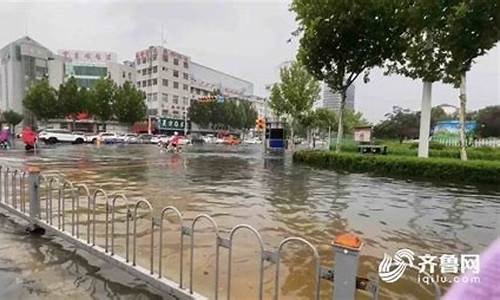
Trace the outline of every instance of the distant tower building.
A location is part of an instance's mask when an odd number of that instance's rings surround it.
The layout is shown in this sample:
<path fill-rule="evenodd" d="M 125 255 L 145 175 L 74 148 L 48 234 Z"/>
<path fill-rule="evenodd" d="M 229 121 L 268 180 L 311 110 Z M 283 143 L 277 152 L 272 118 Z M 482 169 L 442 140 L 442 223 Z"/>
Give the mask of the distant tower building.
<path fill-rule="evenodd" d="M 320 99 L 313 104 L 314 109 L 322 108 L 326 108 L 336 112 L 340 110 L 341 97 L 340 93 L 332 91 L 327 85 L 326 83 L 322 82 L 321 85 Z M 346 96 L 346 100 L 345 109 L 354 110 L 355 106 L 355 86 L 351 85 L 347 90 Z"/>

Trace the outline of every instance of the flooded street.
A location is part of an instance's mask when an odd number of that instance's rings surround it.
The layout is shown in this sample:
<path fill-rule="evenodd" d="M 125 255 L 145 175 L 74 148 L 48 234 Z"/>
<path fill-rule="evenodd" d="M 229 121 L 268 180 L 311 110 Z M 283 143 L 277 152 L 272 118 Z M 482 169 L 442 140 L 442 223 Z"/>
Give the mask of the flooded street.
<path fill-rule="evenodd" d="M 2 152 L 0 164 L 16 167 L 39 165 L 45 174 L 61 174 L 73 181 L 86 184 L 93 189 L 100 187 L 109 192 L 125 193 L 129 200 L 146 199 L 151 202 L 157 215 L 164 206 L 175 205 L 188 220 L 203 212 L 214 217 L 223 236 L 227 236 L 232 227 L 241 223 L 252 225 L 261 233 L 266 249 L 276 249 L 283 238 L 293 236 L 304 237 L 319 249 L 323 265 L 332 265 L 331 241 L 337 234 L 354 231 L 365 242 L 361 255 L 359 276 L 374 275 L 385 252 L 391 255 L 400 248 L 408 248 L 420 255 L 428 253 L 433 255 L 479 253 L 500 235 L 500 187 L 485 186 L 481 187 L 403 180 L 359 174 L 345 174 L 293 164 L 290 157 L 263 157 L 259 146 L 194 146 L 179 154 L 163 154 L 153 145 L 59 145 L 52 148 L 44 148 L 35 156 L 22 151 Z M 0 215 L 0 299 L 87 299 L 96 298 L 152 299 L 157 295 L 129 277 L 110 270 L 108 266 L 85 255 L 76 257 L 71 247 L 64 248 L 57 238 L 29 236 L 4 217 Z M 251 235 L 243 232 L 236 235 L 233 257 L 232 299 L 253 299 L 257 296 L 258 260 L 257 243 Z M 306 248 L 290 247 L 283 257 L 284 272 L 280 282 L 282 299 L 310 299 L 313 287 L 311 256 Z M 210 297 L 213 293 L 213 235 L 207 226 L 201 225 L 197 239 L 195 275 L 195 290 Z M 382 299 L 433 299 L 432 291 L 418 287 L 413 274 L 409 273 L 396 283 L 382 285 Z M 179 255 L 175 253 L 179 243 L 175 224 L 166 231 L 164 272 L 166 276 L 177 281 Z M 265 263 L 264 287 L 266 299 L 271 299 L 275 265 Z M 148 266 L 149 240 L 146 236 L 138 239 L 138 260 L 141 265 Z M 226 289 L 227 253 L 225 249 L 221 255 L 221 281 L 218 286 L 223 296 Z M 331 292 L 328 283 L 322 283 L 322 299 L 329 299 Z M 117 242 L 117 253 L 124 253 L 122 239 Z M 97 238 L 100 245 L 104 235 L 99 231 Z M 360 293 L 361 299 L 368 299 L 368 294 Z M 185 262 L 190 255 L 185 248 Z M 142 224 L 139 228 L 146 230 L 148 225 Z"/>

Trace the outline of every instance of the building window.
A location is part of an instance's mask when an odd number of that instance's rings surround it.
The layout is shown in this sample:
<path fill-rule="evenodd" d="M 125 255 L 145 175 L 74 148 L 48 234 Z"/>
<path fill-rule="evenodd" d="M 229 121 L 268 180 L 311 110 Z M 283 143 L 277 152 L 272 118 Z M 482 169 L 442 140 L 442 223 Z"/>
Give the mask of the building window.
<path fill-rule="evenodd" d="M 141 81 L 137 81 L 137 86 L 140 87 L 141 85 Z"/>
<path fill-rule="evenodd" d="M 162 79 L 162 85 L 164 86 L 168 86 L 168 80 L 166 79 Z"/>
<path fill-rule="evenodd" d="M 166 67 L 162 67 L 162 71 L 166 71 L 168 69 Z"/>
<path fill-rule="evenodd" d="M 157 85 L 157 78 L 153 78 L 155 79 L 152 79 L 152 85 Z"/>
<path fill-rule="evenodd" d="M 183 90 L 187 90 L 186 91 L 188 90 L 188 85 L 187 84 L 183 84 Z"/>
<path fill-rule="evenodd" d="M 142 70 L 142 75 L 146 75 L 147 71 L 147 69 L 145 68 L 143 69 Z"/>
<path fill-rule="evenodd" d="M 188 62 L 186 61 L 185 60 L 183 64 L 184 68 L 188 68 Z"/>
<path fill-rule="evenodd" d="M 166 114 L 167 116 L 169 111 L 167 109 L 163 109 L 162 111 L 162 115 L 166 116 Z"/>
<path fill-rule="evenodd" d="M 166 93 L 162 93 L 162 102 L 168 102 L 168 94 Z"/>
<path fill-rule="evenodd" d="M 153 92 L 151 101 L 156 102 L 158 99 L 158 93 L 154 93 Z"/>
<path fill-rule="evenodd" d="M 122 72 L 122 78 L 126 78 L 126 72 Z"/>
<path fill-rule="evenodd" d="M 179 96 L 175 95 L 173 97 L 173 104 L 178 104 L 179 100 Z"/>
<path fill-rule="evenodd" d="M 196 94 L 199 95 L 201 94 L 201 90 L 200 89 L 196 89 Z"/>
<path fill-rule="evenodd" d="M 187 80 L 189 79 L 189 74 L 187 73 L 183 73 L 183 78 Z"/>
<path fill-rule="evenodd" d="M 153 68 L 153 73 L 157 73 L 158 72 L 158 68 L 159 67 L 155 66 Z"/>
<path fill-rule="evenodd" d="M 145 79 L 142 83 L 143 88 L 144 87 L 147 86 L 147 82 Z"/>
<path fill-rule="evenodd" d="M 174 89 L 178 89 L 179 87 L 179 83 L 174 81 L 173 86 Z"/>
<path fill-rule="evenodd" d="M 146 63 L 146 59 L 144 57 L 142 60 L 142 64 L 145 64 Z"/>
<path fill-rule="evenodd" d="M 131 76 L 131 72 L 128 72 L 128 80 L 132 80 Z"/>
<path fill-rule="evenodd" d="M 168 62 L 168 56 L 167 51 L 164 51 L 163 56 L 163 60 L 164 62 Z"/>
<path fill-rule="evenodd" d="M 179 71 L 177 70 L 173 70 L 173 76 L 178 78 L 179 76 Z"/>
<path fill-rule="evenodd" d="M 151 79 L 148 79 L 147 81 L 147 85 L 150 86 L 151 86 L 151 82 L 152 84 Z"/>
<path fill-rule="evenodd" d="M 188 104 L 188 97 L 183 97 L 183 103 L 186 107 Z"/>
<path fill-rule="evenodd" d="M 176 58 L 175 57 L 173 61 L 174 65 L 179 65 L 179 60 Z"/>
<path fill-rule="evenodd" d="M 155 116 L 156 116 L 158 112 L 157 109 L 148 109 L 148 115 Z"/>

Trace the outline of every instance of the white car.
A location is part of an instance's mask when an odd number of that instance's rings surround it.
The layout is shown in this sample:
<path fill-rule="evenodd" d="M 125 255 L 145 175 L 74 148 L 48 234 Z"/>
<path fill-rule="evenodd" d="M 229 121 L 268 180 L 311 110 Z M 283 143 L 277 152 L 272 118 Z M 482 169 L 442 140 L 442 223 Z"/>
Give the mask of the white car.
<path fill-rule="evenodd" d="M 119 141 L 119 137 L 116 133 L 112 132 L 103 132 L 96 135 L 92 135 L 87 137 L 87 142 L 96 143 L 98 138 L 100 139 L 101 143 L 116 143 Z"/>
<path fill-rule="evenodd" d="M 153 135 L 151 138 L 151 143 L 156 144 L 160 142 L 165 142 L 168 137 L 165 135 Z"/>
<path fill-rule="evenodd" d="M 60 142 L 66 142 L 78 144 L 84 143 L 86 138 L 84 134 L 80 132 L 72 132 L 66 129 L 47 129 L 41 131 L 38 136 L 40 140 L 46 142 L 44 143 L 52 144 Z"/>
<path fill-rule="evenodd" d="M 261 140 L 257 138 L 253 137 L 255 138 L 248 138 L 243 140 L 243 143 L 246 144 L 260 144 L 261 142 Z"/>
<path fill-rule="evenodd" d="M 123 142 L 128 143 L 138 143 L 138 135 L 134 133 L 127 133 L 123 135 Z"/>

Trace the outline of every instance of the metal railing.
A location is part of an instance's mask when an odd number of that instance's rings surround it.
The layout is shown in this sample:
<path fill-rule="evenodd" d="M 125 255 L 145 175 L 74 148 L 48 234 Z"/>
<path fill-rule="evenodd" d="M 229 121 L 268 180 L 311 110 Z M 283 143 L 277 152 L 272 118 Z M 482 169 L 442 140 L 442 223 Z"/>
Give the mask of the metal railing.
<path fill-rule="evenodd" d="M 221 248 L 228 251 L 226 290 L 227 299 L 231 299 L 234 238 L 239 231 L 247 231 L 253 235 L 257 241 L 260 254 L 257 262 L 258 268 L 258 299 L 264 299 L 264 262 L 275 263 L 273 299 L 280 299 L 280 270 L 282 251 L 289 243 L 300 244 L 311 250 L 314 263 L 314 289 L 312 299 L 320 299 L 320 284 L 322 279 L 333 283 L 334 295 L 342 295 L 342 300 L 354 299 L 356 290 L 365 290 L 372 294 L 373 299 L 378 299 L 379 289 L 378 278 L 373 279 L 363 278 L 356 275 L 360 248 L 333 243 L 333 253 L 336 262 L 335 266 L 322 266 L 317 248 L 308 241 L 299 237 L 289 237 L 282 240 L 277 249 L 271 250 L 265 249 L 263 240 L 259 232 L 252 226 L 245 224 L 238 224 L 231 229 L 228 238 L 224 238 L 220 233 L 217 223 L 210 215 L 200 214 L 190 220 L 185 218 L 177 208 L 170 206 L 162 208 L 157 217 L 151 202 L 142 199 L 131 203 L 124 194 L 108 194 L 105 190 L 98 188 L 93 191 L 85 184 L 76 184 L 62 177 L 41 175 L 37 170 L 26 172 L 0 165 L 0 180 L 4 180 L 0 187 L 0 206 L 38 226 L 64 237 L 68 241 L 145 281 L 166 294 L 182 299 L 206 299 L 194 291 L 195 253 L 195 240 L 196 226 L 200 220 L 208 221 L 214 234 L 215 258 L 213 290 L 213 299 L 219 299 L 219 269 Z M 179 226 L 179 277 L 177 282 L 164 278 L 163 271 L 164 219 L 170 215 L 174 215 Z M 140 217 L 137 210 L 142 207 L 146 208 L 148 216 L 147 220 L 149 233 L 149 265 L 147 269 L 137 263 L 137 240 L 138 236 L 137 221 Z M 116 228 L 117 220 L 116 216 L 118 199 L 125 206 L 125 258 L 115 253 Z M 104 202 L 104 246 L 98 245 L 96 239 L 97 210 L 96 205 L 100 198 Z M 86 198 L 86 240 L 80 237 L 80 197 Z M 184 241 L 186 237 L 190 237 L 189 250 L 189 282 L 187 287 L 183 282 L 185 269 L 184 254 Z M 66 206 L 67 194 L 71 199 L 71 231 L 66 231 Z M 54 216 L 53 193 L 57 191 L 57 215 Z M 155 247 L 159 247 L 156 257 L 158 272 L 155 272 Z M 440 297 L 439 287 L 435 284 L 436 300 Z M 132 240 L 132 258 L 130 262 L 130 236 Z M 158 241 L 154 240 L 155 229 L 159 235 Z M 27 200 L 31 201 L 28 213 L 26 208 Z M 25 179 L 28 174 L 30 180 L 28 186 Z M 26 199 L 28 189 L 31 199 Z M 53 224 L 53 219 L 57 219 L 57 226 Z M 40 209 L 45 201 L 44 212 Z M 335 280 L 336 276 L 340 279 L 338 285 Z M 45 193 L 38 193 L 39 187 Z M 132 220 L 132 233 L 129 227 Z"/>

